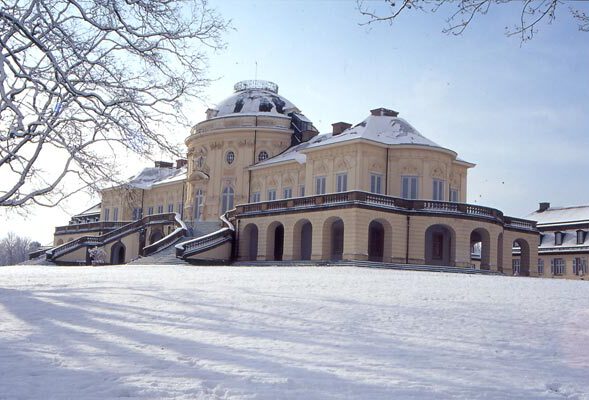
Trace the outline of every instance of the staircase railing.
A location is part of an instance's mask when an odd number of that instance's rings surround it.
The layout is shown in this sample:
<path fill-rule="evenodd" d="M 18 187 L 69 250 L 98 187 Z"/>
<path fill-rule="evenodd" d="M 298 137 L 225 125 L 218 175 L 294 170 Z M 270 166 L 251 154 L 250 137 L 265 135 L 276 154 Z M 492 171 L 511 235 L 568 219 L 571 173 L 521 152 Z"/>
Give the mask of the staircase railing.
<path fill-rule="evenodd" d="M 188 229 L 184 222 L 181 220 L 180 215 L 176 212 L 175 221 L 180 226 L 171 233 L 160 240 L 143 248 L 143 253 L 142 251 L 144 257 L 148 256 L 168 247 L 174 243 L 179 239 L 187 234 Z"/>
<path fill-rule="evenodd" d="M 167 213 L 165 214 L 158 214 L 147 216 L 139 220 L 133 222 L 100 236 L 83 236 L 72 241 L 51 249 L 46 252 L 46 256 L 47 260 L 52 260 L 83 247 L 92 246 L 102 246 L 141 229 L 145 226 L 150 225 L 171 222 L 175 222 L 177 219 L 177 213 Z"/>
<path fill-rule="evenodd" d="M 233 217 L 236 209 L 233 209 L 224 214 L 219 217 L 225 226 L 218 230 L 209 234 L 184 242 L 180 243 L 175 246 L 176 250 L 176 257 L 184 259 L 188 257 L 216 247 L 226 242 L 234 240 L 235 227 L 230 221 Z"/>

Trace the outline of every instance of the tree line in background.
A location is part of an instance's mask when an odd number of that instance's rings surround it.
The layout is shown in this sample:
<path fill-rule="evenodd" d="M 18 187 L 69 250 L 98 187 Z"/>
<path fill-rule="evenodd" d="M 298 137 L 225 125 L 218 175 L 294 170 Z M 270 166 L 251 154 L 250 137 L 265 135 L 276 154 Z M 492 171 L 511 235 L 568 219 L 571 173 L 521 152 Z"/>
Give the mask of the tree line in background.
<path fill-rule="evenodd" d="M 33 241 L 29 238 L 25 237 L 21 237 L 10 231 L 5 238 L 0 241 L 0 265 L 14 265 L 22 262 L 28 259 L 28 253 L 38 249 L 41 245 L 39 242 Z"/>

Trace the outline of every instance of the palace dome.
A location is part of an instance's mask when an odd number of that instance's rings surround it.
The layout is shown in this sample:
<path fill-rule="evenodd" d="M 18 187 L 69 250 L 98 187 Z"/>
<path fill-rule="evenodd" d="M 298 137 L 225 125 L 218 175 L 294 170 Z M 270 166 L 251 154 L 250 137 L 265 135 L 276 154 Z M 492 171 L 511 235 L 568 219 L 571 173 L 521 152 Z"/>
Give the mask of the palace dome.
<path fill-rule="evenodd" d="M 213 118 L 239 114 L 244 114 L 253 115 L 258 114 L 282 116 L 288 117 L 291 112 L 300 113 L 297 107 L 291 102 L 282 96 L 278 94 L 278 85 L 272 82 L 260 80 L 249 80 L 238 82 L 234 86 L 235 93 L 231 96 L 219 103 L 215 109 L 209 110 L 208 114 L 208 118 Z"/>

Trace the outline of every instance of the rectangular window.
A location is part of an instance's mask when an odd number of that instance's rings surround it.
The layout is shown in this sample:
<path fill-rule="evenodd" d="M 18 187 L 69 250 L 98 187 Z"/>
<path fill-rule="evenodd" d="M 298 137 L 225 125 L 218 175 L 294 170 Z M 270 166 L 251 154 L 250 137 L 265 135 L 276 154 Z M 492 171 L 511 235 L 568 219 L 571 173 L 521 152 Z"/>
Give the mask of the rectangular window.
<path fill-rule="evenodd" d="M 168 213 L 173 213 L 174 211 L 174 205 L 172 204 L 168 204 Z"/>
<path fill-rule="evenodd" d="M 324 176 L 319 176 L 315 178 L 315 194 L 325 194 L 326 188 L 326 177 Z"/>
<path fill-rule="evenodd" d="M 104 221 L 109 221 L 110 217 L 110 209 L 108 208 L 107 207 L 104 211 Z"/>
<path fill-rule="evenodd" d="M 302 184 L 299 188 L 299 195 L 300 197 L 304 197 L 305 195 L 305 186 L 303 185 Z"/>
<path fill-rule="evenodd" d="M 585 275 L 587 272 L 587 259 L 584 257 L 575 257 L 573 260 L 573 274 L 581 276 Z"/>
<path fill-rule="evenodd" d="M 583 244 L 584 242 L 585 236 L 585 232 L 582 230 L 578 230 L 577 233 L 577 244 Z"/>
<path fill-rule="evenodd" d="M 157 208 L 157 212 L 158 214 L 162 214 L 163 212 L 163 205 L 159 205 Z"/>
<path fill-rule="evenodd" d="M 283 197 L 284 199 L 288 199 L 292 198 L 292 188 L 288 187 L 289 188 L 284 188 L 283 195 Z"/>
<path fill-rule="evenodd" d="M 347 173 L 340 173 L 336 175 L 336 192 L 343 192 L 347 191 Z"/>
<path fill-rule="evenodd" d="M 544 260 L 540 258 L 538 260 L 538 274 L 543 275 L 544 273 Z"/>
<path fill-rule="evenodd" d="M 515 275 L 519 275 L 521 271 L 521 263 L 520 259 L 513 259 L 512 262 L 512 266 L 513 274 Z"/>
<path fill-rule="evenodd" d="M 179 203 L 178 203 L 177 207 L 178 207 L 177 209 L 177 213 L 182 214 L 183 207 L 183 203 L 181 202 Z"/>
<path fill-rule="evenodd" d="M 267 193 L 267 200 L 270 201 L 276 200 L 276 190 L 274 189 L 269 189 Z"/>
<path fill-rule="evenodd" d="M 556 232 L 555 235 L 555 245 L 562 245 L 563 239 L 563 235 L 565 235 L 561 232 Z"/>
<path fill-rule="evenodd" d="M 457 189 L 450 189 L 450 201 L 453 202 L 459 202 L 459 193 Z"/>
<path fill-rule="evenodd" d="M 114 208 L 113 211 L 113 220 L 114 222 L 118 222 L 118 216 L 119 210 L 118 208 Z"/>
<path fill-rule="evenodd" d="M 141 208 L 134 208 L 133 211 L 133 220 L 137 220 L 141 219 Z"/>
<path fill-rule="evenodd" d="M 436 201 L 443 201 L 444 199 L 444 181 L 442 180 L 437 179 L 433 179 L 433 192 L 432 199 Z"/>
<path fill-rule="evenodd" d="M 564 275 L 566 272 L 566 267 L 565 260 L 562 258 L 555 258 L 551 260 L 551 273 L 554 275 Z"/>
<path fill-rule="evenodd" d="M 154 209 L 153 207 L 149 207 L 148 210 L 148 215 L 153 215 Z"/>
<path fill-rule="evenodd" d="M 370 192 L 373 193 L 378 194 L 382 194 L 382 176 L 381 174 L 377 174 L 371 173 L 370 176 Z"/>
<path fill-rule="evenodd" d="M 261 198 L 260 192 L 255 192 L 251 194 L 251 201 L 252 203 L 256 203 L 260 202 Z"/>
<path fill-rule="evenodd" d="M 409 199 L 418 199 L 418 176 L 402 176 L 402 198 Z"/>

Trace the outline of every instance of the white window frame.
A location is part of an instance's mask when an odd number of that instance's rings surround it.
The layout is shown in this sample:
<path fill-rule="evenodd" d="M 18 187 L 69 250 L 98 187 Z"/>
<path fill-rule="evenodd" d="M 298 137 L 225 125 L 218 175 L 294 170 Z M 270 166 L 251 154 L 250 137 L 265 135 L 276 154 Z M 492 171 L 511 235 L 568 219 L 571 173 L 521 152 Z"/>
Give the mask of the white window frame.
<path fill-rule="evenodd" d="M 444 201 L 444 191 L 445 181 L 440 179 L 433 179 L 432 182 L 432 200 L 437 201 Z"/>
<path fill-rule="evenodd" d="M 566 263 L 564 258 L 555 258 L 551 259 L 551 274 L 554 275 L 565 275 L 566 273 Z"/>
<path fill-rule="evenodd" d="M 168 213 L 173 213 L 174 211 L 174 205 L 173 203 L 169 203 L 168 206 Z"/>
<path fill-rule="evenodd" d="M 544 260 L 542 258 L 538 258 L 538 274 L 543 275 L 544 273 Z"/>
<path fill-rule="evenodd" d="M 141 219 L 141 208 L 134 208 L 133 211 L 133 220 L 135 221 Z"/>
<path fill-rule="evenodd" d="M 383 194 L 382 186 L 383 176 L 382 174 L 376 173 L 370 173 L 370 192 L 376 194 Z"/>
<path fill-rule="evenodd" d="M 254 191 L 251 195 L 251 203 L 259 203 L 261 200 L 261 195 L 259 191 L 255 192 Z"/>
<path fill-rule="evenodd" d="M 305 195 L 305 185 L 300 185 L 299 188 L 299 197 L 304 197 Z"/>
<path fill-rule="evenodd" d="M 318 195 L 325 194 L 326 192 L 326 176 L 316 176 L 315 179 L 315 194 Z"/>
<path fill-rule="evenodd" d="M 512 260 L 512 270 L 514 275 L 518 275 L 521 274 L 521 259 L 517 258 L 513 259 Z"/>
<path fill-rule="evenodd" d="M 574 257 L 573 260 L 573 274 L 578 275 L 583 275 L 587 274 L 587 258 L 585 257 Z"/>
<path fill-rule="evenodd" d="M 336 174 L 336 192 L 343 192 L 347 191 L 347 173 L 340 173 Z"/>
<path fill-rule="evenodd" d="M 163 209 L 164 211 L 163 205 L 158 205 L 157 210 L 157 214 L 163 214 Z"/>
<path fill-rule="evenodd" d="M 267 199 L 268 201 L 272 201 L 276 200 L 276 189 L 268 189 L 267 194 Z"/>
<path fill-rule="evenodd" d="M 104 221 L 108 222 L 110 218 L 110 210 L 109 208 L 105 208 L 104 217 Z"/>
<path fill-rule="evenodd" d="M 197 189 L 196 193 L 195 194 L 195 208 L 194 217 L 196 221 L 202 221 L 203 212 L 204 200 L 204 191 L 201 189 Z"/>
<path fill-rule="evenodd" d="M 291 187 L 287 187 L 283 189 L 283 197 L 284 199 L 288 199 L 292 198 L 292 189 Z"/>
<path fill-rule="evenodd" d="M 113 220 L 114 222 L 118 222 L 119 215 L 119 211 L 118 207 L 114 207 L 116 208 L 113 208 Z"/>
<path fill-rule="evenodd" d="M 458 189 L 450 188 L 449 195 L 449 201 L 452 202 L 459 202 L 460 196 L 459 198 L 459 193 Z"/>
<path fill-rule="evenodd" d="M 401 177 L 401 197 L 405 199 L 415 200 L 419 198 L 419 176 L 411 175 L 405 175 Z"/>
<path fill-rule="evenodd" d="M 224 214 L 228 211 L 232 209 L 233 209 L 234 201 L 234 190 L 231 186 L 227 186 L 223 189 L 221 199 L 221 213 Z"/>
<path fill-rule="evenodd" d="M 153 206 L 149 206 L 151 207 L 148 207 L 148 215 L 153 215 L 154 211 L 154 207 Z"/>

